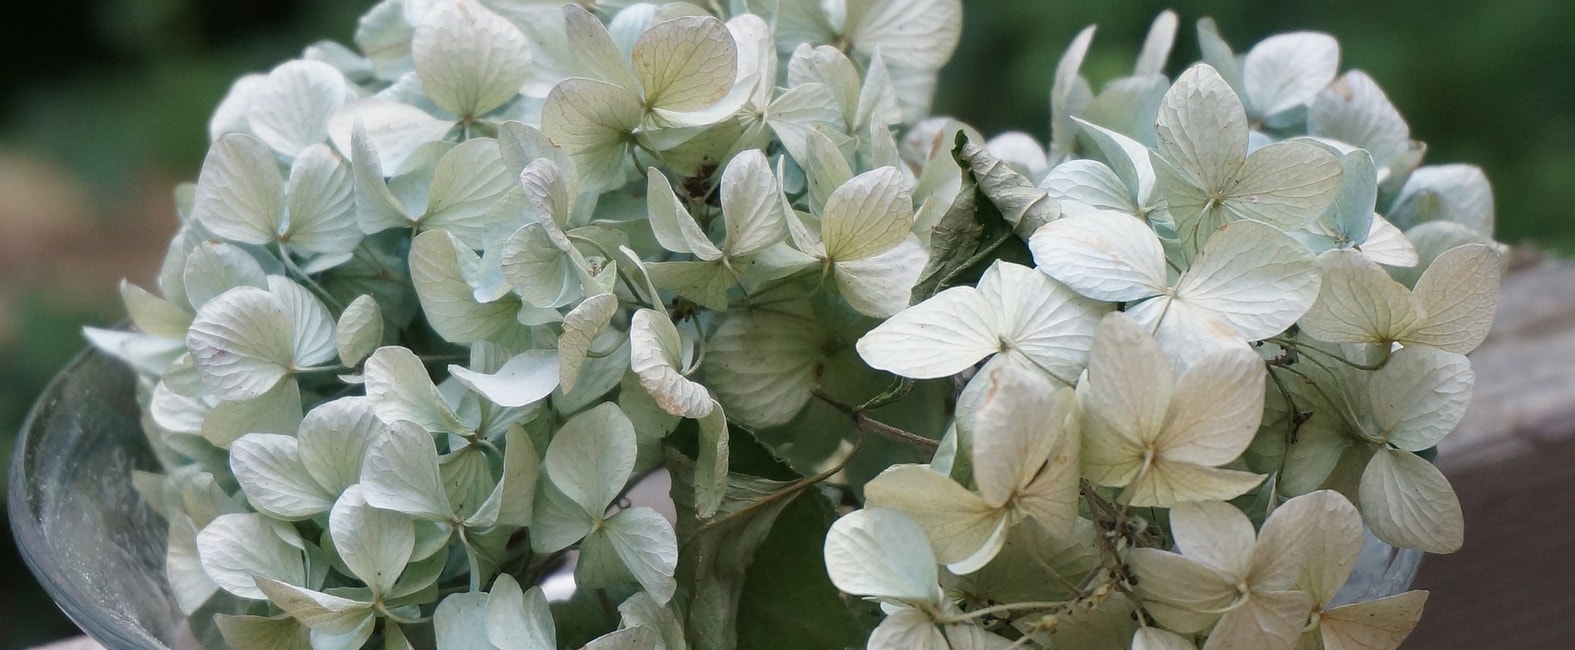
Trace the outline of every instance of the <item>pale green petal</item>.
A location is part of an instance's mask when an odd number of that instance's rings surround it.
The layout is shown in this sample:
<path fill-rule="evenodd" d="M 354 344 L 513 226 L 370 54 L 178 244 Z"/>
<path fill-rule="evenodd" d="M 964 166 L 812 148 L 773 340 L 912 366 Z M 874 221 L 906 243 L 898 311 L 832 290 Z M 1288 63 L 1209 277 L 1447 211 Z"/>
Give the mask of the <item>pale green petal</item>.
<path fill-rule="evenodd" d="M 557 388 L 560 374 L 558 352 L 551 350 L 528 350 L 512 357 L 493 373 L 478 372 L 453 363 L 447 368 L 453 378 L 497 405 L 508 407 L 521 407 L 543 400 Z"/>
<path fill-rule="evenodd" d="M 1302 330 L 1318 340 L 1334 343 L 1384 343 L 1409 339 L 1422 324 L 1424 316 L 1421 305 L 1403 285 L 1393 281 L 1381 267 L 1359 252 L 1335 249 L 1321 255 L 1319 261 L 1325 272 L 1318 299 L 1298 322 Z"/>
<path fill-rule="evenodd" d="M 875 318 L 888 318 L 909 306 L 913 287 L 928 262 L 928 254 L 916 236 L 909 234 L 897 245 L 873 256 L 835 262 L 833 271 L 839 292 L 857 312 Z"/>
<path fill-rule="evenodd" d="M 633 469 L 637 450 L 634 430 L 628 419 L 617 406 L 611 403 L 603 403 L 572 418 L 555 434 L 545 453 L 546 473 L 556 487 L 590 516 L 598 518 L 622 490 Z"/>
<path fill-rule="evenodd" d="M 513 229 L 518 215 L 498 212 L 498 206 L 507 204 L 505 193 L 514 187 L 516 180 L 507 173 L 497 142 L 489 138 L 473 138 L 453 147 L 440 158 L 432 174 L 425 213 L 419 219 L 422 230 L 443 229 L 472 249 L 483 249 L 489 241 Z"/>
<path fill-rule="evenodd" d="M 360 485 L 364 499 L 374 507 L 395 511 L 432 521 L 447 521 L 453 513 L 439 468 L 439 459 L 431 435 L 407 422 L 396 422 L 369 445 L 361 475 Z"/>
<path fill-rule="evenodd" d="M 1488 180 L 1481 169 L 1473 165 L 1452 164 L 1420 167 L 1410 175 L 1387 217 L 1399 227 L 1405 229 L 1430 221 L 1445 221 L 1458 223 L 1485 235 L 1492 235 L 1495 219 L 1494 197 Z"/>
<path fill-rule="evenodd" d="M 1396 650 L 1417 624 L 1429 592 L 1413 590 L 1389 597 L 1329 609 L 1320 614 L 1319 627 L 1325 650 Z"/>
<path fill-rule="evenodd" d="M 308 518 L 328 511 L 333 504 L 334 495 L 328 493 L 315 481 L 303 462 L 295 437 L 286 435 L 253 433 L 241 437 L 230 445 L 230 467 L 241 488 L 254 508 L 275 517 L 286 520 Z"/>
<path fill-rule="evenodd" d="M 831 334 L 808 310 L 795 310 L 792 316 L 760 311 L 751 311 L 729 315 L 713 332 L 708 342 L 704 370 L 719 399 L 732 419 L 743 425 L 759 427 L 785 424 L 804 407 L 819 379 L 818 375 Z"/>
<path fill-rule="evenodd" d="M 345 307 L 335 327 L 335 344 L 340 363 L 352 367 L 357 366 L 380 345 L 383 339 L 384 319 L 379 305 L 371 294 L 362 294 Z"/>
<path fill-rule="evenodd" d="M 655 24 L 640 37 L 631 54 L 633 69 L 645 96 L 645 105 L 676 111 L 695 111 L 717 102 L 733 88 L 737 70 L 737 47 L 726 27 L 719 19 L 707 17 L 684 17 Z"/>
<path fill-rule="evenodd" d="M 1228 224 L 1209 238 L 1193 267 L 1188 269 L 1173 291 L 1177 299 L 1209 312 L 1227 323 L 1247 340 L 1258 340 L 1279 334 L 1301 317 L 1317 298 L 1322 277 L 1316 259 L 1306 247 L 1271 227 L 1259 223 L 1242 222 Z"/>
<path fill-rule="evenodd" d="M 1458 550 L 1463 542 L 1464 524 L 1459 501 L 1447 480 L 1436 467 L 1410 452 L 1396 449 L 1383 449 L 1373 457 L 1362 474 L 1360 485 L 1360 498 L 1364 521 L 1380 539 L 1400 547 L 1411 548 L 1433 553 L 1449 553 Z"/>
<path fill-rule="evenodd" d="M 369 397 L 346 397 L 322 404 L 308 412 L 302 420 L 297 434 L 300 456 L 306 470 L 320 486 L 332 495 L 337 495 L 349 486 L 358 482 L 364 456 L 370 443 L 386 427 L 375 417 Z"/>
<path fill-rule="evenodd" d="M 328 119 L 331 113 L 345 103 L 350 88 L 345 77 L 338 69 L 324 62 L 308 60 L 292 60 L 278 66 L 269 72 L 266 82 L 251 99 L 246 118 L 251 132 L 281 156 L 291 158 L 301 155 L 304 149 L 325 141 L 328 136 Z"/>
<path fill-rule="evenodd" d="M 1460 423 L 1469 405 L 1475 378 L 1470 362 L 1462 355 L 1415 345 L 1395 352 L 1383 367 L 1371 375 L 1368 384 L 1368 398 L 1372 408 L 1372 423 L 1385 441 L 1402 450 L 1418 452 L 1434 447 Z"/>
<path fill-rule="evenodd" d="M 364 366 L 366 392 L 378 417 L 391 426 L 400 421 L 410 422 L 430 432 L 460 433 L 467 429 L 434 385 L 420 359 L 408 348 L 390 346 L 379 349 L 370 356 Z"/>
<path fill-rule="evenodd" d="M 776 197 L 780 191 L 777 181 L 761 151 L 752 149 L 735 156 L 723 172 L 720 199 L 727 234 L 725 251 L 729 257 L 747 256 L 760 252 L 782 240 L 784 236 L 783 207 Z"/>
<path fill-rule="evenodd" d="M 259 576 L 257 582 L 261 593 L 266 593 L 267 599 L 301 623 L 313 629 L 313 647 L 317 647 L 316 638 L 318 634 L 336 635 L 353 633 L 361 628 L 374 617 L 373 604 L 306 589 L 286 582 Z"/>
<path fill-rule="evenodd" d="M 1435 258 L 1417 282 L 1413 293 L 1425 314 L 1427 322 L 1411 337 L 1410 341 L 1461 354 L 1472 352 L 1486 337 L 1495 317 L 1500 289 L 1500 263 L 1498 253 L 1488 245 L 1472 244 L 1451 249 Z"/>
<path fill-rule="evenodd" d="M 454 593 L 443 599 L 433 613 L 432 622 L 438 650 L 492 650 L 496 647 L 489 640 L 487 621 L 487 613 L 489 609 L 489 595 L 481 592 Z"/>
<path fill-rule="evenodd" d="M 640 98 L 628 89 L 591 79 L 568 79 L 556 86 L 548 97 L 542 113 L 542 131 L 571 154 L 581 176 L 582 189 L 590 191 L 611 189 L 623 185 L 627 146 L 640 123 L 642 111 Z"/>
<path fill-rule="evenodd" d="M 222 399 L 235 401 L 254 398 L 270 390 L 294 370 L 291 337 L 292 324 L 283 304 L 272 293 L 251 287 L 238 287 L 205 303 L 196 316 L 186 336 L 186 343 L 205 385 Z"/>
<path fill-rule="evenodd" d="M 1222 650 L 1234 648 L 1251 648 L 1255 650 L 1293 650 L 1311 612 L 1313 604 L 1308 594 L 1292 591 L 1255 592 L 1241 605 L 1224 614 L 1211 632 L 1202 650 Z"/>
<path fill-rule="evenodd" d="M 364 499 L 361 489 L 353 486 L 345 492 L 333 506 L 328 525 L 337 553 L 353 575 L 361 579 L 377 595 L 389 594 L 411 558 L 415 543 L 415 533 L 411 520 L 402 514 L 372 507 Z"/>
<path fill-rule="evenodd" d="M 559 343 L 559 382 L 564 391 L 572 390 L 579 377 L 580 370 L 590 352 L 591 346 L 596 337 L 605 330 L 619 309 L 619 300 L 615 294 L 607 293 L 587 298 L 564 317 Z"/>
<path fill-rule="evenodd" d="M 427 12 L 411 39 L 410 47 L 415 70 L 428 97 L 443 110 L 461 118 L 475 117 L 490 112 L 518 94 L 529 75 L 530 47 L 524 35 L 508 21 L 475 3 L 440 3 L 437 9 Z"/>
<path fill-rule="evenodd" d="M 526 650 L 555 650 L 557 646 L 555 625 L 548 607 L 548 602 L 541 588 L 534 586 L 527 591 L 522 591 L 521 586 L 511 575 L 505 573 L 499 575 L 491 590 L 485 613 L 487 636 L 491 643 L 498 647 Z"/>
<path fill-rule="evenodd" d="M 1337 41 L 1329 35 L 1315 32 L 1295 32 L 1270 36 L 1256 44 L 1245 56 L 1242 63 L 1242 88 L 1249 104 L 1249 111 L 1255 119 L 1267 122 L 1270 127 L 1279 127 L 1295 122 L 1297 115 L 1286 117 L 1286 113 L 1302 110 L 1325 88 L 1333 81 L 1338 72 L 1340 51 Z"/>
<path fill-rule="evenodd" d="M 481 303 L 476 301 L 474 288 L 468 279 L 476 277 L 481 260 L 461 239 L 445 230 L 422 232 L 412 241 L 410 255 L 410 275 L 424 314 L 435 330 L 450 342 L 464 344 L 494 337 L 519 326 L 515 319 L 519 304 L 506 298 L 495 302 Z"/>
<path fill-rule="evenodd" d="M 215 235 L 235 242 L 267 245 L 275 240 L 285 218 L 285 190 L 284 181 L 273 153 L 263 142 L 249 135 L 231 134 L 222 137 L 213 144 L 204 161 L 194 200 L 192 218 Z"/>
<path fill-rule="evenodd" d="M 849 261 L 878 255 L 898 245 L 909 235 L 914 222 L 912 199 L 898 170 L 894 168 L 881 168 L 855 177 L 840 186 L 827 199 L 821 225 L 821 238 L 825 242 L 827 258 L 837 261 Z"/>
<path fill-rule="evenodd" d="M 253 577 L 271 578 L 290 584 L 303 584 L 307 577 L 301 541 L 293 529 L 256 514 L 225 514 L 217 517 L 199 532 L 196 539 L 197 549 L 203 568 L 220 588 L 241 598 L 261 600 L 266 598 Z"/>
<path fill-rule="evenodd" d="M 866 646 L 867 650 L 948 650 L 952 648 L 940 628 L 924 612 L 911 608 L 900 608 L 886 617 L 871 634 Z"/>
<path fill-rule="evenodd" d="M 1161 459 L 1171 462 L 1181 462 L 1213 467 L 1223 465 L 1239 457 L 1254 438 L 1262 415 L 1267 371 L 1261 357 L 1249 350 L 1234 349 L 1207 354 L 1191 366 L 1177 379 L 1162 433 L 1154 441 Z"/>
<path fill-rule="evenodd" d="M 923 465 L 898 465 L 891 466 L 865 485 L 866 507 L 895 509 L 908 516 L 921 527 L 935 550 L 936 560 L 948 564 L 968 561 L 985 548 L 1006 513 L 998 507 L 993 507 L 959 484 Z M 989 561 L 991 557 L 984 557 L 971 568 L 976 569 Z M 988 553 L 992 556 L 1001 548 L 998 542 Z"/>

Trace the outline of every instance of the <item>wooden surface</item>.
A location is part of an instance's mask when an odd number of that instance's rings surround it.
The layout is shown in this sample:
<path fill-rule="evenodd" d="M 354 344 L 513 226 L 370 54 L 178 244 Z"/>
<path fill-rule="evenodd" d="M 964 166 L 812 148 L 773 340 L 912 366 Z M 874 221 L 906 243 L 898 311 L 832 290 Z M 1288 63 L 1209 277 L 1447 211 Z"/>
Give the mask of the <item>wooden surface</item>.
<path fill-rule="evenodd" d="M 1426 557 L 1415 586 L 1433 591 L 1420 625 L 1404 648 L 1434 650 L 1509 648 L 1530 650 L 1575 648 L 1575 517 L 1575 265 L 1528 270 L 1508 276 L 1493 334 L 1471 357 L 1478 375 L 1473 403 L 1462 426 L 1441 444 L 1439 463 L 1461 497 L 1467 526 L 1465 547 L 1455 555 Z"/>

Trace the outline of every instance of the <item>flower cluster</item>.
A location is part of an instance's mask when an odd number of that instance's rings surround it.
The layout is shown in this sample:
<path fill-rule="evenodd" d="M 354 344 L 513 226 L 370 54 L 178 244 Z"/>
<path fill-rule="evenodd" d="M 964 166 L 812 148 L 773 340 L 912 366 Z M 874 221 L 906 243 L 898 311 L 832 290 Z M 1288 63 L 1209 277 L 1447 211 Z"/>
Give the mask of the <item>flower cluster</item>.
<path fill-rule="evenodd" d="M 169 523 L 168 580 L 199 638 L 245 648 L 728 648 L 794 618 L 829 647 L 867 642 L 870 648 L 1394 648 L 1416 622 L 1425 593 L 1337 605 L 1366 530 L 1394 546 L 1449 553 L 1463 537 L 1459 501 L 1425 454 L 1461 420 L 1474 380 L 1466 354 L 1483 340 L 1496 306 L 1500 260 L 1487 181 L 1474 166 L 1421 166 L 1423 149 L 1379 88 L 1360 70 L 1340 74 L 1338 44 L 1322 33 L 1275 35 L 1238 58 L 1206 19 L 1198 25 L 1205 61 L 1165 77 L 1178 20 L 1168 11 L 1155 22 L 1132 74 L 1094 89 L 1078 72 L 1093 30 L 1081 33 L 1056 70 L 1049 146 L 1022 132 L 987 139 L 954 119 L 927 117 L 938 73 L 960 38 L 960 0 L 739 0 L 650 4 L 524 0 L 383 0 L 361 19 L 354 49 L 328 43 L 234 85 L 209 124 L 213 143 L 195 185 L 180 190 L 181 221 L 153 291 L 122 285 L 134 331 L 88 330 L 92 343 L 139 370 L 145 430 L 166 468 L 134 482 Z M 660 469 L 672 476 L 677 522 L 625 498 L 634 482 Z M 826 571 L 781 571 L 761 548 L 790 548 Z M 552 603 L 539 584 L 573 566 L 574 599 Z"/>

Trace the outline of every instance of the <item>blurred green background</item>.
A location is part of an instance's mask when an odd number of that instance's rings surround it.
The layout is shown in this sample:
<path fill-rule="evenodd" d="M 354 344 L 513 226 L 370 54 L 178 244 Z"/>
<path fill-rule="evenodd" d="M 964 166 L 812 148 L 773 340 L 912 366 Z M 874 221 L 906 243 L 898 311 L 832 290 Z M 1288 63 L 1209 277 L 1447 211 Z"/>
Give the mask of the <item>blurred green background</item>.
<path fill-rule="evenodd" d="M 0 451 L 9 456 L 14 433 L 46 381 L 83 345 L 78 331 L 83 323 L 109 324 L 122 318 L 114 287 L 121 276 L 149 286 L 174 223 L 170 190 L 175 182 L 193 179 L 205 149 L 207 115 L 236 75 L 265 70 L 316 39 L 347 41 L 368 0 L 89 0 L 75 3 L 13 3 L 0 25 L 0 387 Z M 1258 0 L 1169 2 L 1183 17 L 1171 72 L 1198 57 L 1192 21 L 1210 14 L 1239 53 L 1268 34 L 1299 29 L 1327 30 L 1343 42 L 1343 68 L 1362 67 L 1380 83 L 1412 124 L 1413 136 L 1429 143 L 1429 162 L 1470 162 L 1483 166 L 1496 189 L 1501 240 L 1575 252 L 1575 223 L 1560 206 L 1575 204 L 1575 47 L 1567 32 L 1575 22 L 1575 4 L 1564 0 L 1525 0 L 1511 5 L 1455 0 L 1272 2 Z M 1151 18 L 1167 4 L 1038 0 L 966 0 L 966 30 L 957 56 L 944 73 L 935 112 L 957 116 L 991 133 L 1014 128 L 1048 139 L 1048 87 L 1055 63 L 1073 34 L 1090 22 L 1101 26 L 1084 71 L 1096 85 L 1126 72 Z M 6 534 L 0 541 L 0 574 L 11 578 L 0 594 L 0 648 L 24 648 L 74 632 L 34 584 Z"/>

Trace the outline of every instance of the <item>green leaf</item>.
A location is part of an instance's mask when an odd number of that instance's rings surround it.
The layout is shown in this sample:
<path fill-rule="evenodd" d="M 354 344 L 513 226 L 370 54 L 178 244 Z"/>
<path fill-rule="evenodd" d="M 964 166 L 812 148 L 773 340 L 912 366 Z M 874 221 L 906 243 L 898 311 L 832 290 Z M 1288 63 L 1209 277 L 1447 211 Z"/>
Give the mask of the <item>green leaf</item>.
<path fill-rule="evenodd" d="M 763 537 L 757 550 L 750 546 L 740 552 L 752 552 L 763 561 L 750 564 L 739 595 L 737 633 L 738 647 L 783 650 L 808 647 L 819 648 L 857 647 L 864 633 L 828 578 L 819 550 L 823 547 L 831 511 L 823 499 L 812 493 L 780 500 L 779 512 L 763 519 L 758 514 L 750 526 L 760 526 Z"/>
<path fill-rule="evenodd" d="M 1027 178 L 993 155 L 984 147 L 971 143 L 964 143 L 958 149 L 958 160 L 968 162 L 967 172 L 976 181 L 978 191 L 993 203 L 1004 220 L 1020 233 L 1031 233 L 1042 225 L 1058 218 L 1061 213 L 1059 205 Z"/>
<path fill-rule="evenodd" d="M 471 118 L 486 114 L 517 95 L 530 74 L 530 47 L 525 36 L 507 20 L 482 7 L 479 3 L 440 3 L 437 9 L 427 13 L 415 31 L 410 43 L 415 70 L 428 97 L 442 109 L 461 118 Z"/>

